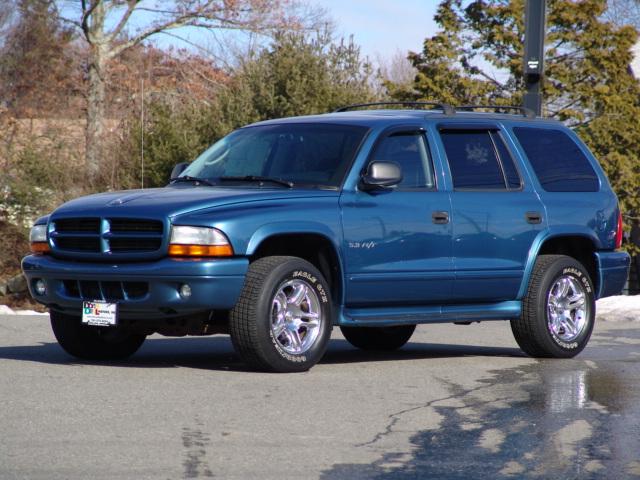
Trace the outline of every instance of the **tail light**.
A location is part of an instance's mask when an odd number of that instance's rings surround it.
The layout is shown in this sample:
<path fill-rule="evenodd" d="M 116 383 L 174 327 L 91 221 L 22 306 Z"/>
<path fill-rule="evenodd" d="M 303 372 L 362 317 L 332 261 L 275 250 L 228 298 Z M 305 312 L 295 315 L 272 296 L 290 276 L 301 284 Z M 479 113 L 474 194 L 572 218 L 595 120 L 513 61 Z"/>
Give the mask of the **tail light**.
<path fill-rule="evenodd" d="M 617 224 L 617 227 L 615 239 L 615 249 L 617 249 L 621 248 L 623 237 L 623 224 L 621 212 L 619 212 Z"/>

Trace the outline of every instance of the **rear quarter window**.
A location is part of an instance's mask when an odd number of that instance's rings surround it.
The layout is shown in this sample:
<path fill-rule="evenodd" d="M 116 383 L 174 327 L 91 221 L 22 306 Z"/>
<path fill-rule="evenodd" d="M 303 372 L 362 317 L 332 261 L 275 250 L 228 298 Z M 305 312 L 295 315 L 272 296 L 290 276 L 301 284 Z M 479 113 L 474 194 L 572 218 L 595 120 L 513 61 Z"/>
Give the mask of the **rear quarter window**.
<path fill-rule="evenodd" d="M 599 179 L 587 157 L 571 137 L 561 130 L 520 127 L 514 127 L 513 131 L 528 158 L 543 189 L 552 192 L 590 192 L 599 190 Z"/>

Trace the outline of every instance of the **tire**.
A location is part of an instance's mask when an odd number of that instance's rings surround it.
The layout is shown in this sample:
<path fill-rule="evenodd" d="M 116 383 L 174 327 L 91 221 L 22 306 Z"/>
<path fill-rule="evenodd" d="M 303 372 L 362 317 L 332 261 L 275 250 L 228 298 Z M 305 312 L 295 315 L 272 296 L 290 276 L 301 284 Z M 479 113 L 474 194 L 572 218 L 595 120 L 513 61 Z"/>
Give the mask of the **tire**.
<path fill-rule="evenodd" d="M 83 325 L 79 317 L 67 315 L 51 310 L 50 316 L 53 332 L 60 346 L 69 354 L 79 359 L 92 360 L 119 360 L 127 358 L 136 352 L 144 342 L 146 336 L 142 334 L 136 334 L 130 333 L 120 327 L 95 327 Z"/>
<path fill-rule="evenodd" d="M 572 358 L 582 351 L 588 343 L 594 326 L 595 316 L 595 301 L 593 285 L 588 273 L 582 264 L 570 257 L 562 255 L 541 255 L 535 263 L 527 293 L 524 299 L 520 318 L 511 320 L 511 328 L 517 343 L 524 352 L 533 357 L 552 358 Z"/>
<path fill-rule="evenodd" d="M 390 351 L 398 349 L 405 345 L 409 340 L 414 332 L 416 325 L 400 325 L 402 326 L 380 327 L 341 327 L 342 334 L 350 344 L 362 350 L 383 351 Z"/>
<path fill-rule="evenodd" d="M 318 362 L 326 351 L 332 328 L 332 304 L 329 285 L 319 271 L 310 263 L 297 257 L 273 256 L 256 260 L 250 265 L 242 292 L 235 306 L 230 312 L 229 325 L 231 339 L 236 351 L 244 362 L 256 369 L 281 373 L 306 371 Z"/>

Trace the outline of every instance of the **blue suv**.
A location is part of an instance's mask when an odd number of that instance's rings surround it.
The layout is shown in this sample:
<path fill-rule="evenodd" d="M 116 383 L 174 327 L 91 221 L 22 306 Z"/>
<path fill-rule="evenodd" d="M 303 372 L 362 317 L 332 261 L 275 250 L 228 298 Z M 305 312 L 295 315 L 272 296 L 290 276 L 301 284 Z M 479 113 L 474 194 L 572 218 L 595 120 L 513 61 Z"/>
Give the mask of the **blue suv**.
<path fill-rule="evenodd" d="M 587 345 L 595 322 L 595 299 L 620 293 L 627 277 L 630 256 L 620 249 L 623 231 L 618 203 L 598 162 L 575 134 L 561 124 L 515 107 L 453 107 L 441 104 L 405 103 L 396 106 L 369 104 L 350 106 L 329 114 L 273 120 L 246 126 L 221 139 L 190 164 L 176 165 L 169 185 L 164 188 L 102 193 L 72 200 L 36 222 L 31 232 L 32 253 L 21 263 L 34 299 L 49 307 L 53 331 L 61 347 L 73 356 L 88 359 L 117 359 L 132 355 L 151 333 L 176 336 L 228 333 L 239 356 L 255 369 L 283 372 L 306 371 L 324 356 L 333 326 L 339 326 L 347 341 L 362 349 L 397 350 L 409 340 L 417 324 L 448 322 L 464 324 L 487 320 L 509 320 L 516 340 L 524 352 L 535 357 L 574 357 Z"/>

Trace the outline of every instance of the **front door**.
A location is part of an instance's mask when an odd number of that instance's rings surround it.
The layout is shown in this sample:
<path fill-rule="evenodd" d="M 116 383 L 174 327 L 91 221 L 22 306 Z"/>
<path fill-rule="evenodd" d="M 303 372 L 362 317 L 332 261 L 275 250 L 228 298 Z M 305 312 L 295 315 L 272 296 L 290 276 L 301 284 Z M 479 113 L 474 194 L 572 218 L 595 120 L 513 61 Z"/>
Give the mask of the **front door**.
<path fill-rule="evenodd" d="M 365 192 L 359 189 L 342 192 L 341 201 L 344 241 L 343 245 L 346 282 L 346 304 L 353 307 L 362 306 L 421 305 L 442 303 L 450 297 L 454 275 L 451 254 L 451 233 L 449 192 L 438 191 L 426 133 L 418 128 L 392 130 L 382 135 L 375 146 L 368 162 L 380 161 L 398 163 L 404 178 L 396 187 Z"/>

